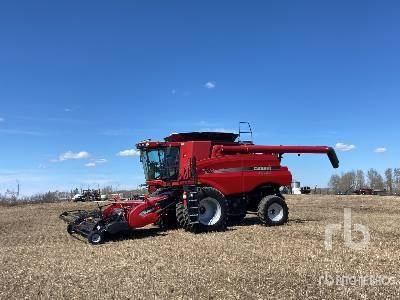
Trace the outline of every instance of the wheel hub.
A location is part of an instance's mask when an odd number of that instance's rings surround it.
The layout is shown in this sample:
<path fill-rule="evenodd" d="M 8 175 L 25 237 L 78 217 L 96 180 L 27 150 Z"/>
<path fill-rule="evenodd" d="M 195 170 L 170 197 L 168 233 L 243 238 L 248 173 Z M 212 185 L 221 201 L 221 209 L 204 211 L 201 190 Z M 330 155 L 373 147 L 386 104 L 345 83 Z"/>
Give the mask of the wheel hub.
<path fill-rule="evenodd" d="M 200 199 L 199 208 L 199 221 L 201 224 L 210 226 L 211 225 L 215 225 L 221 219 L 222 215 L 222 211 L 221 206 L 217 200 L 213 198 L 208 197 L 201 200 Z"/>
<path fill-rule="evenodd" d="M 99 243 L 101 240 L 101 235 L 97 233 L 95 233 L 94 235 L 93 233 L 92 239 L 91 237 L 93 243 Z"/>
<path fill-rule="evenodd" d="M 271 221 L 276 222 L 277 222 L 281 221 L 284 216 L 284 210 L 282 206 L 278 203 L 273 203 L 269 206 L 268 211 L 268 217 Z"/>

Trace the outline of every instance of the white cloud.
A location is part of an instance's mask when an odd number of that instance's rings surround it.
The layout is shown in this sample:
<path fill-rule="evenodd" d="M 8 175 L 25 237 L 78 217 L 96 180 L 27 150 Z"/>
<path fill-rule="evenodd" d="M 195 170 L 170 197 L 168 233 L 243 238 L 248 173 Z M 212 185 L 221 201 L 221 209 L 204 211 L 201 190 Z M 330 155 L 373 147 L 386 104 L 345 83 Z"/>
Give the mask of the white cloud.
<path fill-rule="evenodd" d="M 67 151 L 59 156 L 59 160 L 57 161 L 62 161 L 74 159 L 82 159 L 90 157 L 90 155 L 88 152 L 84 151 L 77 152 L 75 153 L 71 151 Z"/>
<path fill-rule="evenodd" d="M 104 159 L 100 159 L 92 160 L 92 161 L 85 164 L 86 167 L 94 167 L 98 165 L 104 164 L 108 162 L 107 160 L 103 158 Z"/>
<path fill-rule="evenodd" d="M 99 159 L 95 160 L 95 163 L 99 164 L 103 164 L 108 162 L 106 159 L 102 158 L 103 159 Z"/>
<path fill-rule="evenodd" d="M 204 87 L 208 89 L 214 89 L 216 86 L 216 82 L 214 81 L 209 81 L 205 83 Z"/>
<path fill-rule="evenodd" d="M 380 148 L 377 148 L 373 151 L 376 153 L 383 153 L 387 151 L 387 148 L 383 147 L 378 147 Z"/>
<path fill-rule="evenodd" d="M 117 156 L 126 157 L 131 157 L 138 156 L 140 155 L 140 151 L 133 149 L 126 149 L 128 150 L 123 150 L 117 153 Z"/>
<path fill-rule="evenodd" d="M 340 151 L 350 151 L 356 149 L 356 146 L 351 144 L 339 143 L 338 142 L 335 146 L 335 150 L 336 149 Z"/>

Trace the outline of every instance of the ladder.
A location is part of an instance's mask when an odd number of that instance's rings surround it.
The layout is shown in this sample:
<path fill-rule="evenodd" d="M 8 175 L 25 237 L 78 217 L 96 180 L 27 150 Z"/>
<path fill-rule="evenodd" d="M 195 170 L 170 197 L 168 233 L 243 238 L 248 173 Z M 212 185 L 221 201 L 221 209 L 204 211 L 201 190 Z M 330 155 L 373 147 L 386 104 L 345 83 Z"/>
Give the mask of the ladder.
<path fill-rule="evenodd" d="M 239 135 L 238 140 L 240 143 L 247 144 L 253 144 L 253 138 L 252 129 L 250 123 L 246 121 L 242 121 L 240 122 L 239 123 Z M 248 140 L 242 140 L 242 134 L 247 134 L 250 139 Z M 243 124 L 246 124 L 248 129 L 246 130 L 248 131 L 242 131 Z"/>
<path fill-rule="evenodd" d="M 185 190 L 187 196 L 186 200 L 187 209 L 189 217 L 189 223 L 192 224 L 198 224 L 199 222 L 199 216 L 198 195 L 198 191 L 197 186 L 193 185 L 194 186 L 185 186 L 184 188 L 184 192 Z"/>

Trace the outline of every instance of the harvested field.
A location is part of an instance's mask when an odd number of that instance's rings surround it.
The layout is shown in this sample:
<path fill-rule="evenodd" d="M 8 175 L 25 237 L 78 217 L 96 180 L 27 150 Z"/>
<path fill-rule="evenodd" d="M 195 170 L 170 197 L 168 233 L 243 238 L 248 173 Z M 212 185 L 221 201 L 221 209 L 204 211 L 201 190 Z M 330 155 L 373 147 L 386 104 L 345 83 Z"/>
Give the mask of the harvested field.
<path fill-rule="evenodd" d="M 400 198 L 390 197 L 344 196 L 288 196 L 290 213 L 288 225 L 278 227 L 264 227 L 259 225 L 255 216 L 249 215 L 243 225 L 229 228 L 227 232 L 196 235 L 179 230 L 160 232 L 154 228 L 141 230 L 131 237 L 97 246 L 92 246 L 66 233 L 66 224 L 57 217 L 63 210 L 94 206 L 94 204 L 59 203 L 28 205 L 13 207 L 0 207 L 0 299 L 21 298 L 74 298 L 163 299 L 167 298 L 180 299 L 192 298 L 211 299 L 249 299 L 284 298 L 336 299 L 345 297 L 367 299 L 400 297 L 400 252 L 399 247 L 400 225 Z M 327 251 L 324 245 L 325 225 L 332 223 L 343 223 L 343 207 L 352 207 L 352 222 L 362 224 L 368 227 L 371 237 L 367 250 L 355 251 L 345 246 L 342 233 L 338 232 L 333 239 L 333 250 Z M 350 279 L 342 285 L 331 282 L 329 277 L 346 276 Z M 373 279 L 363 283 L 353 278 L 368 277 Z M 384 281 L 374 281 L 380 276 L 386 276 Z M 363 238 L 354 232 L 353 239 Z"/>

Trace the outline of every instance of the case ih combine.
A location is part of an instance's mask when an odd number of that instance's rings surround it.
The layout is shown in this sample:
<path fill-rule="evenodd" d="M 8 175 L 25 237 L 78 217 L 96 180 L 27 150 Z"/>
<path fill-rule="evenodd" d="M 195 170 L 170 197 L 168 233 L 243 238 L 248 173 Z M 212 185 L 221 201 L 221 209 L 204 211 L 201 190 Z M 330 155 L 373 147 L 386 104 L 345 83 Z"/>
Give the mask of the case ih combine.
<path fill-rule="evenodd" d="M 143 141 L 136 145 L 140 152 L 146 180 L 150 194 L 141 200 L 115 202 L 91 212 L 83 211 L 65 212 L 60 216 L 69 223 L 67 229 L 70 234 L 77 233 L 87 237 L 89 242 L 93 244 L 102 243 L 106 235 L 142 227 L 151 224 L 158 224 L 161 228 L 177 225 L 187 230 L 194 232 L 223 231 L 228 225 L 240 223 L 248 212 L 256 212 L 262 223 L 269 226 L 282 225 L 288 220 L 288 208 L 280 191 L 280 187 L 290 185 L 293 177 L 287 167 L 280 165 L 284 153 L 304 153 L 327 154 L 333 167 L 339 167 L 339 161 L 333 148 L 325 146 L 261 146 L 248 142 L 240 141 L 240 135 L 232 133 L 194 132 L 173 134 L 160 141 Z"/>

